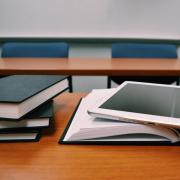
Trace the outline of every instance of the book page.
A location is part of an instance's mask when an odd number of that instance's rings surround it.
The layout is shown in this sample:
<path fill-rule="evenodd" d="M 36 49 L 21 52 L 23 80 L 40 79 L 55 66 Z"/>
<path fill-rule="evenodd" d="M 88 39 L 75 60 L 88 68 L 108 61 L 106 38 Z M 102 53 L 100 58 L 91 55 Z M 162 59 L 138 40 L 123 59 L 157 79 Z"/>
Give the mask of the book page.
<path fill-rule="evenodd" d="M 67 140 L 73 134 L 79 131 L 81 127 L 82 128 L 88 128 L 92 127 L 93 129 L 94 125 L 93 120 L 95 120 L 95 118 L 90 116 L 87 112 L 87 109 L 95 103 L 96 103 L 96 101 L 100 99 L 107 95 L 107 93 L 111 92 L 115 89 L 105 89 L 103 90 L 94 90 L 90 93 L 84 98 L 82 100 L 74 117 L 70 127 L 67 134 L 66 135 L 64 139 Z M 102 127 L 107 125 L 104 123 L 100 123 L 101 128 Z M 116 123 L 118 122 L 114 122 L 114 125 L 118 124 Z"/>

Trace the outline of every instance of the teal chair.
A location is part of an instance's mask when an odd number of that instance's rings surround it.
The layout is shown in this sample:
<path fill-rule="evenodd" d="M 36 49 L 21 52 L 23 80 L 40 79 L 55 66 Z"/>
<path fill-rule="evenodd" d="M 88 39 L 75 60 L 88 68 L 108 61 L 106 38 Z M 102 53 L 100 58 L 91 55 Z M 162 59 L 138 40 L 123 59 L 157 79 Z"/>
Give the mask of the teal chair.
<path fill-rule="evenodd" d="M 52 42 L 46 43 L 25 43 L 20 42 L 16 43 L 7 43 L 3 44 L 2 49 L 2 57 L 6 57 L 10 58 L 21 57 L 44 58 L 42 57 L 53 58 L 67 58 L 69 53 L 69 47 L 67 43 L 59 42 L 55 43 L 57 42 L 50 43 Z M 67 77 L 69 84 L 69 91 L 71 92 L 73 91 L 72 84 L 72 76 L 67 76 Z"/>
<path fill-rule="evenodd" d="M 152 44 L 134 43 L 116 43 L 112 44 L 112 58 L 116 59 L 117 58 L 160 58 L 173 59 L 177 59 L 177 53 L 176 46 L 172 45 L 164 44 Z M 179 85 L 179 77 L 167 76 L 162 77 L 158 76 L 143 76 L 145 77 L 137 76 L 109 76 L 108 79 L 108 88 L 112 87 L 111 86 L 111 81 L 113 81 L 118 84 L 120 84 L 124 82 L 125 81 L 131 81 L 148 82 L 152 83 L 169 84 L 176 82 L 177 85 Z"/>

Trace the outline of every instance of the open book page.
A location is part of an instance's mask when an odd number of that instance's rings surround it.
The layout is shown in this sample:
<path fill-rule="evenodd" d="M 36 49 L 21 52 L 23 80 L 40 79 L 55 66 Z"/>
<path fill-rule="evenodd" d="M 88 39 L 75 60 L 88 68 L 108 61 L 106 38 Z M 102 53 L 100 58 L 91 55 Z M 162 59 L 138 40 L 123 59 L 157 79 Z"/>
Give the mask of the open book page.
<path fill-rule="evenodd" d="M 159 136 L 159 140 L 166 139 L 168 139 L 173 142 L 179 141 L 179 138 L 175 132 L 169 128 L 158 126 L 129 123 L 118 121 L 109 120 L 100 118 L 96 118 L 92 117 L 87 113 L 87 109 L 94 104 L 100 99 L 102 98 L 113 91 L 115 89 L 107 89 L 103 90 L 95 90 L 87 96 L 83 98 L 75 115 L 67 133 L 64 139 L 65 141 L 68 140 L 74 141 L 75 140 L 82 140 L 87 139 L 102 138 L 122 135 L 129 134 L 153 134 Z M 153 137 L 149 137 L 150 140 Z M 146 138 L 145 141 L 149 138 Z M 141 139 L 142 141 L 142 137 L 141 135 Z"/>
<path fill-rule="evenodd" d="M 106 94 L 113 90 L 114 89 L 106 89 L 104 90 L 94 90 L 90 93 L 84 98 L 82 100 L 77 110 L 70 127 L 69 128 L 68 133 L 66 135 L 64 139 L 67 140 L 69 139 L 71 135 L 76 133 L 79 132 L 80 128 L 86 127 L 91 128 L 89 127 L 94 127 L 93 122 L 94 119 L 96 119 L 92 117 L 87 113 L 87 109 L 95 103 L 99 98 L 103 98 Z M 103 126 L 103 123 L 100 125 Z M 116 122 L 115 123 L 116 125 Z"/>

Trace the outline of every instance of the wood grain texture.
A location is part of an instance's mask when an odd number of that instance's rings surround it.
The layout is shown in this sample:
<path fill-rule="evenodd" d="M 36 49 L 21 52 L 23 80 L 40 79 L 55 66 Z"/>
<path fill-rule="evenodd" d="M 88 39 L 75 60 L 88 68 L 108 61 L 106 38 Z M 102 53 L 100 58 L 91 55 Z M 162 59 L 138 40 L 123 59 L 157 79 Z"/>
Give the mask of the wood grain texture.
<path fill-rule="evenodd" d="M 144 76 L 151 76 L 155 75 L 164 76 L 173 76 L 180 75 L 180 61 L 175 59 L 124 59 L 126 58 L 118 59 L 88 58 L 71 58 L 67 59 L 61 58 L 0 58 L 0 75 L 24 74 L 50 74 L 73 75 L 118 75 L 125 76 L 129 75 Z"/>
<path fill-rule="evenodd" d="M 88 180 L 115 179 L 135 180 L 144 179 L 169 179 L 180 179 L 180 175 L 179 171 L 180 167 L 180 147 L 160 146 L 122 146 L 78 145 L 62 145 L 58 144 L 58 140 L 64 129 L 72 113 L 80 98 L 86 94 L 74 94 L 64 93 L 55 99 L 54 104 L 55 121 L 56 127 L 54 131 L 48 132 L 49 131 L 44 132 L 40 142 L 34 143 L 0 143 L 0 180 L 44 180 L 69 180 L 84 179 Z"/>

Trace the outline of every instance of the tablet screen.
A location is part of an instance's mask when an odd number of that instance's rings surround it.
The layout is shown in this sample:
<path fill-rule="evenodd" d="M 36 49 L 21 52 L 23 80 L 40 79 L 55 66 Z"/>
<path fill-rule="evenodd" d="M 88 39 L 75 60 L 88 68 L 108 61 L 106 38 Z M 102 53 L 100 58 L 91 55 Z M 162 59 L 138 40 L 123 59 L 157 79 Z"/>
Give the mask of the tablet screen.
<path fill-rule="evenodd" d="M 114 110 L 131 112 L 155 115 L 173 117 L 179 118 L 180 116 L 180 88 L 166 87 L 150 85 L 140 84 L 127 83 L 124 87 L 117 92 L 104 103 L 99 108 Z"/>

